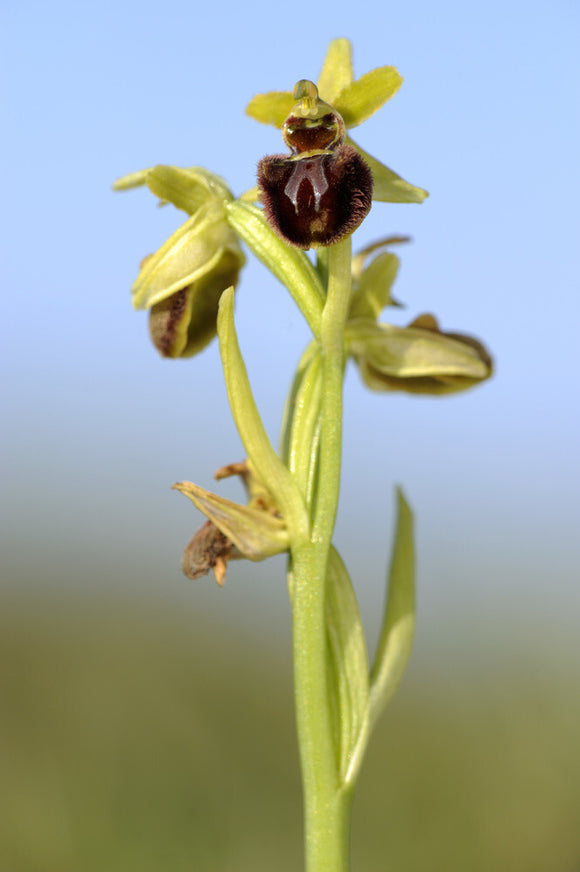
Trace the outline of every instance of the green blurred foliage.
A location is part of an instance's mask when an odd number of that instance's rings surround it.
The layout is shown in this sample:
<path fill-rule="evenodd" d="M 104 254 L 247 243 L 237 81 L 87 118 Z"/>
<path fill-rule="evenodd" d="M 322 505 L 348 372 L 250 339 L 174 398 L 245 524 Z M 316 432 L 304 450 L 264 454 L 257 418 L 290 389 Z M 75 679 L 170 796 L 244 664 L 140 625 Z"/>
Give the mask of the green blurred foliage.
<path fill-rule="evenodd" d="M 248 629 L 201 628 L 185 610 L 118 599 L 68 602 L 58 596 L 26 602 L 5 598 L 0 615 L 0 869 L 15 872 L 146 872 L 200 870 L 227 872 L 296 872 L 302 865 L 300 790 L 288 652 L 250 637 Z M 580 868 L 580 705 L 577 692 L 578 670 L 567 676 L 555 662 L 552 668 L 495 670 L 472 678 L 444 670 L 435 682 L 415 668 L 379 724 L 363 769 L 354 805 L 353 871 L 444 872 L 577 872 Z"/>

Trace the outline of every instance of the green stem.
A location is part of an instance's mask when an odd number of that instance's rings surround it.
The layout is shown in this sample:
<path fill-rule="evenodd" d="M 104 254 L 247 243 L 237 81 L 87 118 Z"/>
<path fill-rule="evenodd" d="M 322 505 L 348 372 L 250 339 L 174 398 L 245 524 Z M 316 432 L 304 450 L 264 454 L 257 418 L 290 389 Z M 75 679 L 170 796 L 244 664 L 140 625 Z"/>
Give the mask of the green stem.
<path fill-rule="evenodd" d="M 340 783 L 337 750 L 328 689 L 328 655 L 325 615 L 325 589 L 329 552 L 337 510 L 340 479 L 342 406 L 342 390 L 345 360 L 345 325 L 351 290 L 351 242 L 349 238 L 328 249 L 328 293 L 321 320 L 320 343 L 322 363 L 322 386 L 318 486 L 310 542 L 292 547 L 292 568 L 293 649 L 296 713 L 304 796 L 306 872 L 349 872 L 349 826 L 351 795 Z M 309 452 L 311 447 L 305 444 L 304 451 Z"/>

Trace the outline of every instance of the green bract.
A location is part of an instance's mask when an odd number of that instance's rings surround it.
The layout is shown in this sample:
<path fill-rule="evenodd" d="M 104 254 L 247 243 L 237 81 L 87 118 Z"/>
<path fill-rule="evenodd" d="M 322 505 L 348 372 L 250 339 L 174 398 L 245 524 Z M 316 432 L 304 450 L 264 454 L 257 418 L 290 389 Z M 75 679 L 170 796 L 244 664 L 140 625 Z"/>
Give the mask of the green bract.
<path fill-rule="evenodd" d="M 331 104 L 342 117 L 347 128 L 353 128 L 365 121 L 380 108 L 396 93 L 404 80 L 393 66 L 380 67 L 354 80 L 350 42 L 344 38 L 331 41 L 317 84 L 321 98 Z M 410 184 L 380 162 L 364 151 L 348 136 L 345 143 L 356 148 L 369 165 L 372 172 L 374 185 L 373 200 L 402 203 L 421 203 L 428 195 L 426 191 Z M 246 113 L 259 122 L 281 128 L 295 101 L 291 91 L 275 91 L 256 95 L 246 107 Z"/>

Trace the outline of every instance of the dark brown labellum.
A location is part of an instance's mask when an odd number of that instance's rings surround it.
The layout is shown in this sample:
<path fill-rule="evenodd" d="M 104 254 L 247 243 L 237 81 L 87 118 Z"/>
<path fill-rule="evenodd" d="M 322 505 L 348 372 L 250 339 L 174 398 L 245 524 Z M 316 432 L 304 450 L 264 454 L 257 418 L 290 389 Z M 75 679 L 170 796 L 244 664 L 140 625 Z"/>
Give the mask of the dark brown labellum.
<path fill-rule="evenodd" d="M 314 245 L 326 246 L 334 244 L 357 228 L 371 208 L 373 182 L 370 169 L 358 152 L 351 146 L 341 145 L 335 150 L 313 155 L 307 154 L 303 157 L 290 157 L 283 155 L 269 156 L 262 159 L 258 166 L 258 180 L 261 190 L 265 214 L 269 222 L 286 241 L 300 248 L 307 249 Z"/>

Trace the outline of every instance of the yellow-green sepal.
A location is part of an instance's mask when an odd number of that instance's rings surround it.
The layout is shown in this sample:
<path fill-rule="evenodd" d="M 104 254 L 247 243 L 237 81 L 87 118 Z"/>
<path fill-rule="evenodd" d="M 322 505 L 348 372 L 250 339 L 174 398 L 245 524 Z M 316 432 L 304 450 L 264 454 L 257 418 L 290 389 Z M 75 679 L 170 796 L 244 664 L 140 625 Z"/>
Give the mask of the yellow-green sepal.
<path fill-rule="evenodd" d="M 277 128 L 281 128 L 286 118 L 289 114 L 295 102 L 292 92 L 288 91 L 273 91 L 255 95 L 248 103 L 245 110 L 246 114 L 260 123 L 273 125 Z"/>
<path fill-rule="evenodd" d="M 385 104 L 399 89 L 403 81 L 402 77 L 394 66 L 383 66 L 370 71 L 348 85 L 338 94 L 333 102 L 334 107 L 341 115 L 347 127 L 351 128 L 357 126 L 369 118 Z"/>
<path fill-rule="evenodd" d="M 211 199 L 224 202 L 234 198 L 226 183 L 222 178 L 200 167 L 184 168 L 167 165 L 158 165 L 148 171 L 145 182 L 150 191 L 163 202 L 169 202 L 192 216 L 205 203 Z"/>
<path fill-rule="evenodd" d="M 330 42 L 317 83 L 318 89 L 322 99 L 333 104 L 340 93 L 352 83 L 354 77 L 352 59 L 352 47 L 350 41 L 344 38 L 338 38 Z"/>
<path fill-rule="evenodd" d="M 147 175 L 151 172 L 151 168 L 149 168 L 128 174 L 114 181 L 112 188 L 115 191 L 121 191 L 134 189 L 146 185 Z"/>
<path fill-rule="evenodd" d="M 389 168 L 363 150 L 360 146 L 347 136 L 346 143 L 355 147 L 370 167 L 373 178 L 373 199 L 377 201 L 397 203 L 421 203 L 429 196 L 427 191 L 409 183 Z"/>

